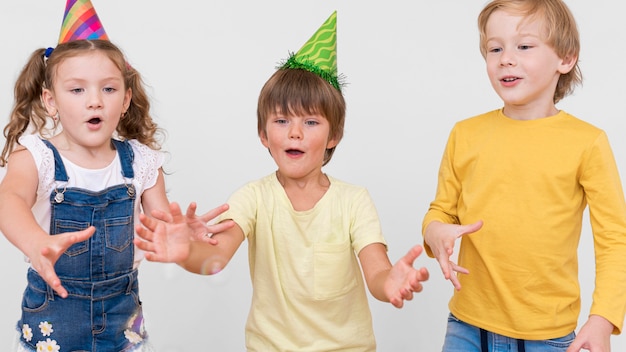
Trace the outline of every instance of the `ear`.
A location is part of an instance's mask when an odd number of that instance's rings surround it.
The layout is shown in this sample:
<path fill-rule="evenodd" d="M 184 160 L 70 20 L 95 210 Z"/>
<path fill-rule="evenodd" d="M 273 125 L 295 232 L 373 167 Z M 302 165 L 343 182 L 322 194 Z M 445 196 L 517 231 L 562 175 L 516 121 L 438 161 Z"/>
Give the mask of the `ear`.
<path fill-rule="evenodd" d="M 562 60 L 558 67 L 558 72 L 562 74 L 566 74 L 570 72 L 575 66 L 578 60 L 578 56 L 566 55 Z"/>
<path fill-rule="evenodd" d="M 130 88 L 129 87 L 125 94 L 123 102 L 123 112 L 125 113 L 128 109 L 130 105 L 132 97 L 132 89 Z"/>
<path fill-rule="evenodd" d="M 49 116 L 55 116 L 58 111 L 54 97 L 54 95 L 50 89 L 46 88 L 42 89 L 42 94 L 41 99 L 47 112 Z"/>
<path fill-rule="evenodd" d="M 259 134 L 260 139 L 263 146 L 269 149 L 269 144 L 266 132 L 265 130 L 262 130 Z"/>
<path fill-rule="evenodd" d="M 326 149 L 331 149 L 337 146 L 339 142 L 340 141 L 335 138 L 331 139 L 327 142 Z"/>

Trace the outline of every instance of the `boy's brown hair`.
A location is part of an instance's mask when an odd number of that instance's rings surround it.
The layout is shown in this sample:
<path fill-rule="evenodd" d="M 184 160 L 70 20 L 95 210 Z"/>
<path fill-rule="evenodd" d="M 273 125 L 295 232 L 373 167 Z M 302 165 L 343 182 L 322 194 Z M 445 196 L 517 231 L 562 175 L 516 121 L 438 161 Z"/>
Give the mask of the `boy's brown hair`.
<path fill-rule="evenodd" d="M 329 140 L 333 139 L 339 142 L 343 136 L 346 108 L 346 104 L 342 93 L 322 78 L 306 70 L 285 68 L 277 70 L 269 79 L 262 88 L 258 99 L 257 116 L 257 128 L 259 136 L 266 135 L 266 124 L 270 115 L 280 113 L 287 115 L 309 115 L 318 114 L 326 118 L 330 125 Z M 326 150 L 323 166 L 327 164 L 332 157 L 335 147 Z"/>

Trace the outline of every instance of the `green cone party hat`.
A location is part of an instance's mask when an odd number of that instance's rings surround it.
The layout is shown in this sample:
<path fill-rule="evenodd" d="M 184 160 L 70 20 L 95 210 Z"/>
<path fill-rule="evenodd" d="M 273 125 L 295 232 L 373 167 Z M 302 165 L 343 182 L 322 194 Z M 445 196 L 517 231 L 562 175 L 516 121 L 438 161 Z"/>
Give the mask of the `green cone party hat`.
<path fill-rule="evenodd" d="M 291 54 L 289 58 L 284 63 L 279 66 L 280 69 L 302 69 L 313 73 L 319 76 L 328 82 L 341 92 L 342 83 L 339 80 L 337 69 L 336 38 L 336 26 L 337 12 L 335 11 L 315 33 L 295 54 Z"/>

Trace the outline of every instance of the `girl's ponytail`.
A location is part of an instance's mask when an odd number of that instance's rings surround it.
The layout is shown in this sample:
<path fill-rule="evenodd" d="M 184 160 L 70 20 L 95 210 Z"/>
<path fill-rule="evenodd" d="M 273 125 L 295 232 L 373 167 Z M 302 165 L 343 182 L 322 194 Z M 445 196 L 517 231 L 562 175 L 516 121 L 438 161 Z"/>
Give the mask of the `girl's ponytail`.
<path fill-rule="evenodd" d="M 19 142 L 19 138 L 30 128 L 33 132 L 43 133 L 47 123 L 47 113 L 41 101 L 41 97 L 44 86 L 46 64 L 45 59 L 46 49 L 41 48 L 34 51 L 19 75 L 14 88 L 14 105 L 9 122 L 5 127 L 3 132 L 6 139 L 6 143 L 0 156 L 0 167 L 5 166 L 9 156 Z"/>

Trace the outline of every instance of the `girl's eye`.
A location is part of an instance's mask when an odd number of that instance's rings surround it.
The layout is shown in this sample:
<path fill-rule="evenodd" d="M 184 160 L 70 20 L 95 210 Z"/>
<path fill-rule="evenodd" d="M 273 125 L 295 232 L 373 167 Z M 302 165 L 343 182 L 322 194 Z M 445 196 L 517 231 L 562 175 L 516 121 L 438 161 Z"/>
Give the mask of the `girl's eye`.
<path fill-rule="evenodd" d="M 72 88 L 74 89 L 70 89 L 70 92 L 77 94 L 82 92 L 85 90 L 82 88 Z"/>
<path fill-rule="evenodd" d="M 520 45 L 519 48 L 521 50 L 527 50 L 529 49 L 533 47 L 529 45 Z"/>
<path fill-rule="evenodd" d="M 502 51 L 502 49 L 500 48 L 493 48 L 489 49 L 489 52 L 494 53 L 498 53 Z"/>
<path fill-rule="evenodd" d="M 116 91 L 116 89 L 115 88 L 107 87 L 108 88 L 104 88 L 103 90 L 108 93 L 111 93 Z"/>

